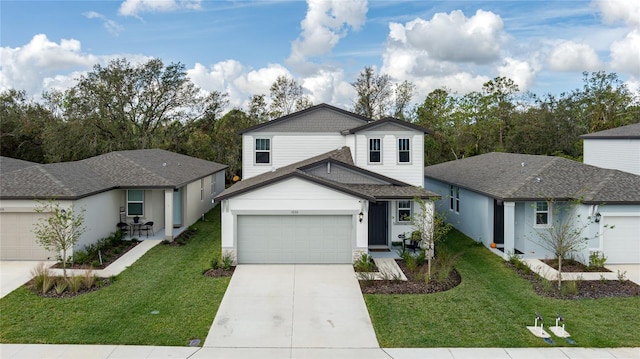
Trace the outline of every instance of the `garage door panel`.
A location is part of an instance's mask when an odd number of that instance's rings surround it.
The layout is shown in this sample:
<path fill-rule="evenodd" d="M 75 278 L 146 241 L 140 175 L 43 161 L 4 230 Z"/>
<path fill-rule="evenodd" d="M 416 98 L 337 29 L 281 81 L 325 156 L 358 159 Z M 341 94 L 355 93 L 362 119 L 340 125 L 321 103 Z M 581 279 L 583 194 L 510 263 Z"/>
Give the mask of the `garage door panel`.
<path fill-rule="evenodd" d="M 56 258 L 56 253 L 48 251 L 38 244 L 33 233 L 34 225 L 40 218 L 44 218 L 45 215 L 38 213 L 9 213 L 5 212 L 0 214 L 0 259 L 5 260 L 45 260 L 50 259 L 52 260 Z"/>
<path fill-rule="evenodd" d="M 351 263 L 353 229 L 352 231 L 352 216 L 278 216 L 274 215 L 252 216 L 238 216 L 238 231 L 237 242 L 239 263 Z"/>
<path fill-rule="evenodd" d="M 606 216 L 603 220 L 604 225 L 607 226 L 603 233 L 603 251 L 607 259 L 607 264 L 636 264 L 640 263 L 640 216 Z"/>

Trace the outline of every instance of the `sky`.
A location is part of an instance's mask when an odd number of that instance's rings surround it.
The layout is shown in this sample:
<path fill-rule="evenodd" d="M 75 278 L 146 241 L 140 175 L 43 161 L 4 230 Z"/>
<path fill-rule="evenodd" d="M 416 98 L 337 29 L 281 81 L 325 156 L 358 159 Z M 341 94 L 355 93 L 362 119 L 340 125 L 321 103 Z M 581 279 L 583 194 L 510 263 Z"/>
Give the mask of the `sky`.
<path fill-rule="evenodd" d="M 583 71 L 615 72 L 633 91 L 640 91 L 640 0 L 486 1 L 317 0 L 297 1 L 130 0 L 41 1 L 0 0 L 0 90 L 13 89 L 24 90 L 37 100 L 45 90 L 72 88 L 78 78 L 92 69 L 95 64 L 106 65 L 113 59 L 125 58 L 133 64 L 143 63 L 152 58 L 160 58 L 166 65 L 179 62 L 184 65 L 190 79 L 205 92 L 217 91 L 227 93 L 232 107 L 244 107 L 252 95 L 269 93 L 270 85 L 281 75 L 295 79 L 314 104 L 325 103 L 351 110 L 355 99 L 354 81 L 365 67 L 374 67 L 377 73 L 389 75 L 394 84 L 407 80 L 416 86 L 413 102 L 422 102 L 428 93 L 441 87 L 461 95 L 482 89 L 482 84 L 498 76 L 510 77 L 522 90 L 540 95 L 570 92 L 583 86 Z"/>

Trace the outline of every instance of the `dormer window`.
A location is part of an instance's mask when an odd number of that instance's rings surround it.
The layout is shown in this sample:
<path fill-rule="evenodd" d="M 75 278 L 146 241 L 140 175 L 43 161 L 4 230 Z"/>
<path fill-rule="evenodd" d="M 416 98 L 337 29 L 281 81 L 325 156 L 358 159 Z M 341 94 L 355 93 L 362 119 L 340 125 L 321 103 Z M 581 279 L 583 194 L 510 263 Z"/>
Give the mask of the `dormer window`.
<path fill-rule="evenodd" d="M 271 139 L 269 138 L 256 138 L 255 141 L 255 164 L 269 164 L 271 163 L 270 159 L 271 149 L 270 143 Z"/>
<path fill-rule="evenodd" d="M 379 138 L 370 138 L 369 141 L 369 163 L 381 163 L 381 139 Z"/>
<path fill-rule="evenodd" d="M 401 163 L 410 163 L 411 160 L 410 155 L 410 139 L 408 138 L 401 138 L 399 139 L 398 140 L 398 162 Z"/>

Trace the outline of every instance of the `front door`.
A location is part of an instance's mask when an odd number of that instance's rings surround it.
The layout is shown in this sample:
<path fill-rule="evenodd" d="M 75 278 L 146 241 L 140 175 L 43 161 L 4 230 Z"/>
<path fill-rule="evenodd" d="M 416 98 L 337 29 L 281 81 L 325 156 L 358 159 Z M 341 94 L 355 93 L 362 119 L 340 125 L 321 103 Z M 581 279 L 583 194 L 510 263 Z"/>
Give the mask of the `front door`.
<path fill-rule="evenodd" d="M 388 202 L 379 202 L 373 203 L 369 202 L 368 227 L 369 245 L 388 245 Z"/>
<path fill-rule="evenodd" d="M 493 242 L 497 244 L 504 244 L 504 210 L 503 201 L 494 199 L 494 227 L 493 225 L 494 235 Z"/>
<path fill-rule="evenodd" d="M 174 189 L 173 198 L 173 227 L 178 228 L 182 226 L 182 188 Z"/>

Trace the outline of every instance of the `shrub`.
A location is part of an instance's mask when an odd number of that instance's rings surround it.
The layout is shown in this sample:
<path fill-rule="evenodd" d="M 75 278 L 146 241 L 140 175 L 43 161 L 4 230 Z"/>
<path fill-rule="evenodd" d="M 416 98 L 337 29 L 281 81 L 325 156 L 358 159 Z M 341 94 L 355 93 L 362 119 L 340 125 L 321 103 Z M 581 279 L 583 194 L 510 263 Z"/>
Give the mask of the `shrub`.
<path fill-rule="evenodd" d="M 578 282 L 576 281 L 566 281 L 562 283 L 561 292 L 562 295 L 574 295 L 578 294 Z"/>
<path fill-rule="evenodd" d="M 82 281 L 85 288 L 88 289 L 92 288 L 96 281 L 96 276 L 93 270 L 89 269 L 84 272 L 83 278 L 82 276 Z"/>
<path fill-rule="evenodd" d="M 41 293 L 44 294 L 45 294 L 53 287 L 54 283 L 54 277 L 50 276 L 45 276 L 47 277 L 44 277 L 42 282 Z"/>
<path fill-rule="evenodd" d="M 33 287 L 36 288 L 42 288 L 45 277 L 46 278 L 51 276 L 51 273 L 49 269 L 45 264 L 44 262 L 39 262 L 31 271 L 31 273 L 33 277 L 34 282 L 33 283 Z"/>
<path fill-rule="evenodd" d="M 66 290 L 67 286 L 67 281 L 62 277 L 58 277 L 55 283 L 54 287 L 56 294 L 60 295 L 61 294 Z"/>
<path fill-rule="evenodd" d="M 426 264 L 427 261 L 426 250 L 419 250 L 419 251 L 415 257 L 417 266 L 421 266 L 425 264 Z"/>
<path fill-rule="evenodd" d="M 233 253 L 232 255 L 231 252 L 225 252 L 222 256 L 222 268 L 227 271 L 230 270 L 233 265 L 234 259 Z"/>
<path fill-rule="evenodd" d="M 590 253 L 589 260 L 589 267 L 594 268 L 599 268 L 604 267 L 605 263 L 606 263 L 607 257 L 604 256 L 604 253 L 600 253 L 599 251 L 595 251 Z"/>
<path fill-rule="evenodd" d="M 375 269 L 375 265 L 371 256 L 366 253 L 362 253 L 359 258 L 355 261 L 353 265 L 356 272 L 373 272 Z"/>
<path fill-rule="evenodd" d="M 216 269 L 220 268 L 220 261 L 218 257 L 219 256 L 214 256 L 212 259 L 211 263 L 211 267 L 214 269 Z"/>
<path fill-rule="evenodd" d="M 626 271 L 617 270 L 617 278 L 619 282 L 624 282 L 626 279 Z"/>
<path fill-rule="evenodd" d="M 448 250 L 440 250 L 438 256 L 435 257 L 433 263 L 434 267 L 435 275 L 432 276 L 434 280 L 438 282 L 442 282 L 446 281 L 449 277 L 451 272 L 454 270 L 454 266 L 456 262 L 461 255 L 461 253 L 454 253 Z"/>
<path fill-rule="evenodd" d="M 78 293 L 82 287 L 83 281 L 83 276 L 72 276 L 67 279 L 68 286 L 71 292 L 76 293 Z"/>

